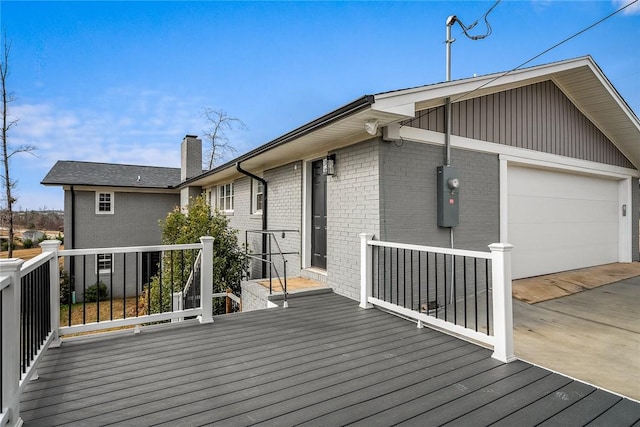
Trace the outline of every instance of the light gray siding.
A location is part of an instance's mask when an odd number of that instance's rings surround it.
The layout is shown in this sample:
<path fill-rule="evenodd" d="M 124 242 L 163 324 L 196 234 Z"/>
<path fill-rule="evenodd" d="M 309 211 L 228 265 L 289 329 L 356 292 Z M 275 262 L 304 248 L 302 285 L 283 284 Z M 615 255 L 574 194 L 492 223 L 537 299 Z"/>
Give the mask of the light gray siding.
<path fill-rule="evenodd" d="M 632 164 L 615 146 L 564 94 L 551 80 L 460 102 L 454 102 L 452 106 L 452 134 L 464 137 L 607 164 L 632 168 Z M 408 120 L 405 124 L 412 126 L 439 132 L 445 132 L 444 106 L 421 111 L 415 119 Z"/>
<path fill-rule="evenodd" d="M 389 143 L 381 143 L 380 150 L 381 175 L 380 180 L 380 194 L 381 240 L 422 245 L 450 247 L 450 237 L 449 228 L 437 227 L 436 194 L 436 168 L 443 164 L 444 148 L 442 147 L 405 141 L 401 144 Z M 460 174 L 460 221 L 458 226 L 454 228 L 454 247 L 463 249 L 488 251 L 487 245 L 499 241 L 499 161 L 496 155 L 453 149 L 452 154 L 452 166 L 457 167 Z"/>
<path fill-rule="evenodd" d="M 172 211 L 179 203 L 179 196 L 175 194 L 156 194 L 115 192 L 114 197 L 114 214 L 95 215 L 95 191 L 75 191 L 75 197 L 75 234 L 75 249 L 84 248 L 127 246 L 157 245 L 161 243 L 161 232 L 159 221 L 165 218 L 168 212 Z"/>
<path fill-rule="evenodd" d="M 327 262 L 328 284 L 336 293 L 355 299 L 359 299 L 360 285 L 360 233 L 373 233 L 378 239 L 380 235 L 380 193 L 379 189 L 380 171 L 379 152 L 381 140 L 375 139 L 347 147 L 336 152 L 336 175 L 327 179 Z"/>
<path fill-rule="evenodd" d="M 65 193 L 65 214 L 65 249 L 158 245 L 162 243 L 161 239 L 162 235 L 159 221 L 163 218 L 179 204 L 179 194 L 161 194 L 114 192 L 114 214 L 95 214 L 95 191 L 75 191 L 75 198 L 68 189 Z M 75 258 L 75 273 L 72 280 L 75 287 L 77 299 L 82 300 L 84 287 L 89 286 L 96 282 L 95 271 L 95 255 Z M 121 255 L 116 255 L 113 262 L 114 274 L 101 276 L 99 279 L 109 287 L 113 286 L 109 293 L 116 297 L 123 296 L 122 280 L 123 274 L 121 269 L 124 262 Z M 129 267 L 127 271 L 127 278 L 135 280 L 135 270 L 130 267 L 136 262 L 128 259 Z M 70 270 L 70 263 L 68 258 L 65 262 L 65 269 Z M 135 294 L 135 289 L 127 289 L 127 295 Z M 75 201 L 72 209 L 72 197 Z"/>

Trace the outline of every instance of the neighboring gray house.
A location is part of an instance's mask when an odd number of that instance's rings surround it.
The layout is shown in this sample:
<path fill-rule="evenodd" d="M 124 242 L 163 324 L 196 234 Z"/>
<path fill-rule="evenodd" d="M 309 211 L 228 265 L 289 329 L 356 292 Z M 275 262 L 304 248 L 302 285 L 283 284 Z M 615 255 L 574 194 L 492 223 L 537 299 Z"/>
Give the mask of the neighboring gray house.
<path fill-rule="evenodd" d="M 65 249 L 79 249 L 109 247 L 157 245 L 161 244 L 161 231 L 158 221 L 165 218 L 168 212 L 180 204 L 179 190 L 175 187 L 180 183 L 180 168 L 171 168 L 68 161 L 58 161 L 44 178 L 41 184 L 63 186 L 65 198 Z M 86 287 L 96 282 L 96 262 L 99 266 L 100 281 L 110 284 L 114 282 L 114 295 L 122 295 L 121 284 L 122 273 L 118 267 L 123 263 L 108 253 L 83 258 L 86 265 L 72 257 L 64 267 L 71 275 L 77 298 L 81 300 L 84 280 Z M 140 284 L 156 273 L 158 254 L 145 254 L 140 261 Z"/>
<path fill-rule="evenodd" d="M 638 260 L 638 183 L 640 160 L 640 121 L 589 56 L 520 70 L 364 96 L 210 171 L 197 174 L 182 173 L 179 185 L 168 180 L 166 192 L 185 205 L 189 196 L 205 193 L 212 205 L 230 217 L 230 225 L 240 230 L 242 241 L 246 230 L 298 230 L 276 235 L 283 251 L 300 253 L 288 256 L 289 276 L 300 275 L 324 281 L 338 293 L 358 300 L 360 282 L 359 233 L 373 233 L 376 239 L 406 243 L 483 250 L 492 242 L 513 243 L 513 276 L 519 278 L 594 265 Z M 128 245 L 129 240 L 93 239 L 91 229 L 75 227 L 78 237 L 86 246 Z M 201 152 L 201 143 L 189 136 L 190 144 L 183 143 L 183 171 Z M 65 225 L 71 221 L 71 185 L 80 183 L 47 179 L 42 183 L 66 185 Z M 142 222 L 149 223 L 164 216 L 170 208 L 152 214 L 150 209 L 137 209 Z M 260 236 L 252 233 L 249 242 L 254 253 L 262 252 Z M 88 201 L 83 209 L 97 217 Z M 259 265 L 252 268 L 255 276 L 261 275 Z"/>

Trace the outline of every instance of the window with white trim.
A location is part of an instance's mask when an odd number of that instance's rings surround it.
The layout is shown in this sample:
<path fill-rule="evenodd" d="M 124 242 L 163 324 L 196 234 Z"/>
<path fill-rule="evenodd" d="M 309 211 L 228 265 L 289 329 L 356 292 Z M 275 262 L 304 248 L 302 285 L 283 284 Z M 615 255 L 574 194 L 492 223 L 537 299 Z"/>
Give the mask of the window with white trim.
<path fill-rule="evenodd" d="M 107 274 L 111 274 L 113 270 L 113 259 L 112 254 L 109 253 L 105 254 L 97 254 L 96 257 L 97 268 L 100 275 Z"/>
<path fill-rule="evenodd" d="M 222 185 L 217 187 L 217 208 L 222 211 L 233 211 L 234 207 L 234 196 L 233 183 Z"/>
<path fill-rule="evenodd" d="M 252 214 L 262 214 L 264 201 L 264 184 L 260 181 L 254 179 L 252 182 Z"/>
<path fill-rule="evenodd" d="M 114 214 L 114 192 L 96 192 L 95 204 L 96 214 Z"/>

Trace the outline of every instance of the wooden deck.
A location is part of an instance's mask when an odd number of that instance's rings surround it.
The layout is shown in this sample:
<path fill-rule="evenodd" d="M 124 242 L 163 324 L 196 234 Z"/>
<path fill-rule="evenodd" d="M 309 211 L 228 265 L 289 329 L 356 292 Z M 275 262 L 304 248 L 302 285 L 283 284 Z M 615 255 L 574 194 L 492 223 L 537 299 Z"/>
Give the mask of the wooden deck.
<path fill-rule="evenodd" d="M 193 426 L 210 424 L 236 426 L 261 424 L 286 426 L 302 424 L 324 426 L 352 424 L 365 426 L 408 425 L 491 425 L 581 425 L 630 426 L 640 420 L 640 404 L 520 361 L 504 364 L 492 359 L 488 350 L 429 329 L 417 329 L 414 324 L 376 309 L 362 310 L 354 301 L 332 294 L 291 298 L 288 309 L 274 309 L 217 317 L 212 325 L 192 323 L 148 329 L 137 335 L 128 332 L 106 337 L 67 341 L 60 348 L 48 350 L 38 370 L 40 378 L 25 388 L 21 409 L 26 426 L 73 425 L 168 425 Z"/>

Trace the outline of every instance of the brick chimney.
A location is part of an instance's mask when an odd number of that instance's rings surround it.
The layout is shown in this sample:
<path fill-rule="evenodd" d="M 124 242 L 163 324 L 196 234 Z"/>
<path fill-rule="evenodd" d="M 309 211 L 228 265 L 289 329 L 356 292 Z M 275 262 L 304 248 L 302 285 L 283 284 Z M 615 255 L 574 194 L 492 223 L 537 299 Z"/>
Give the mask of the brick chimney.
<path fill-rule="evenodd" d="M 202 174 L 202 140 L 193 135 L 186 135 L 181 144 L 181 181 L 197 176 Z"/>

